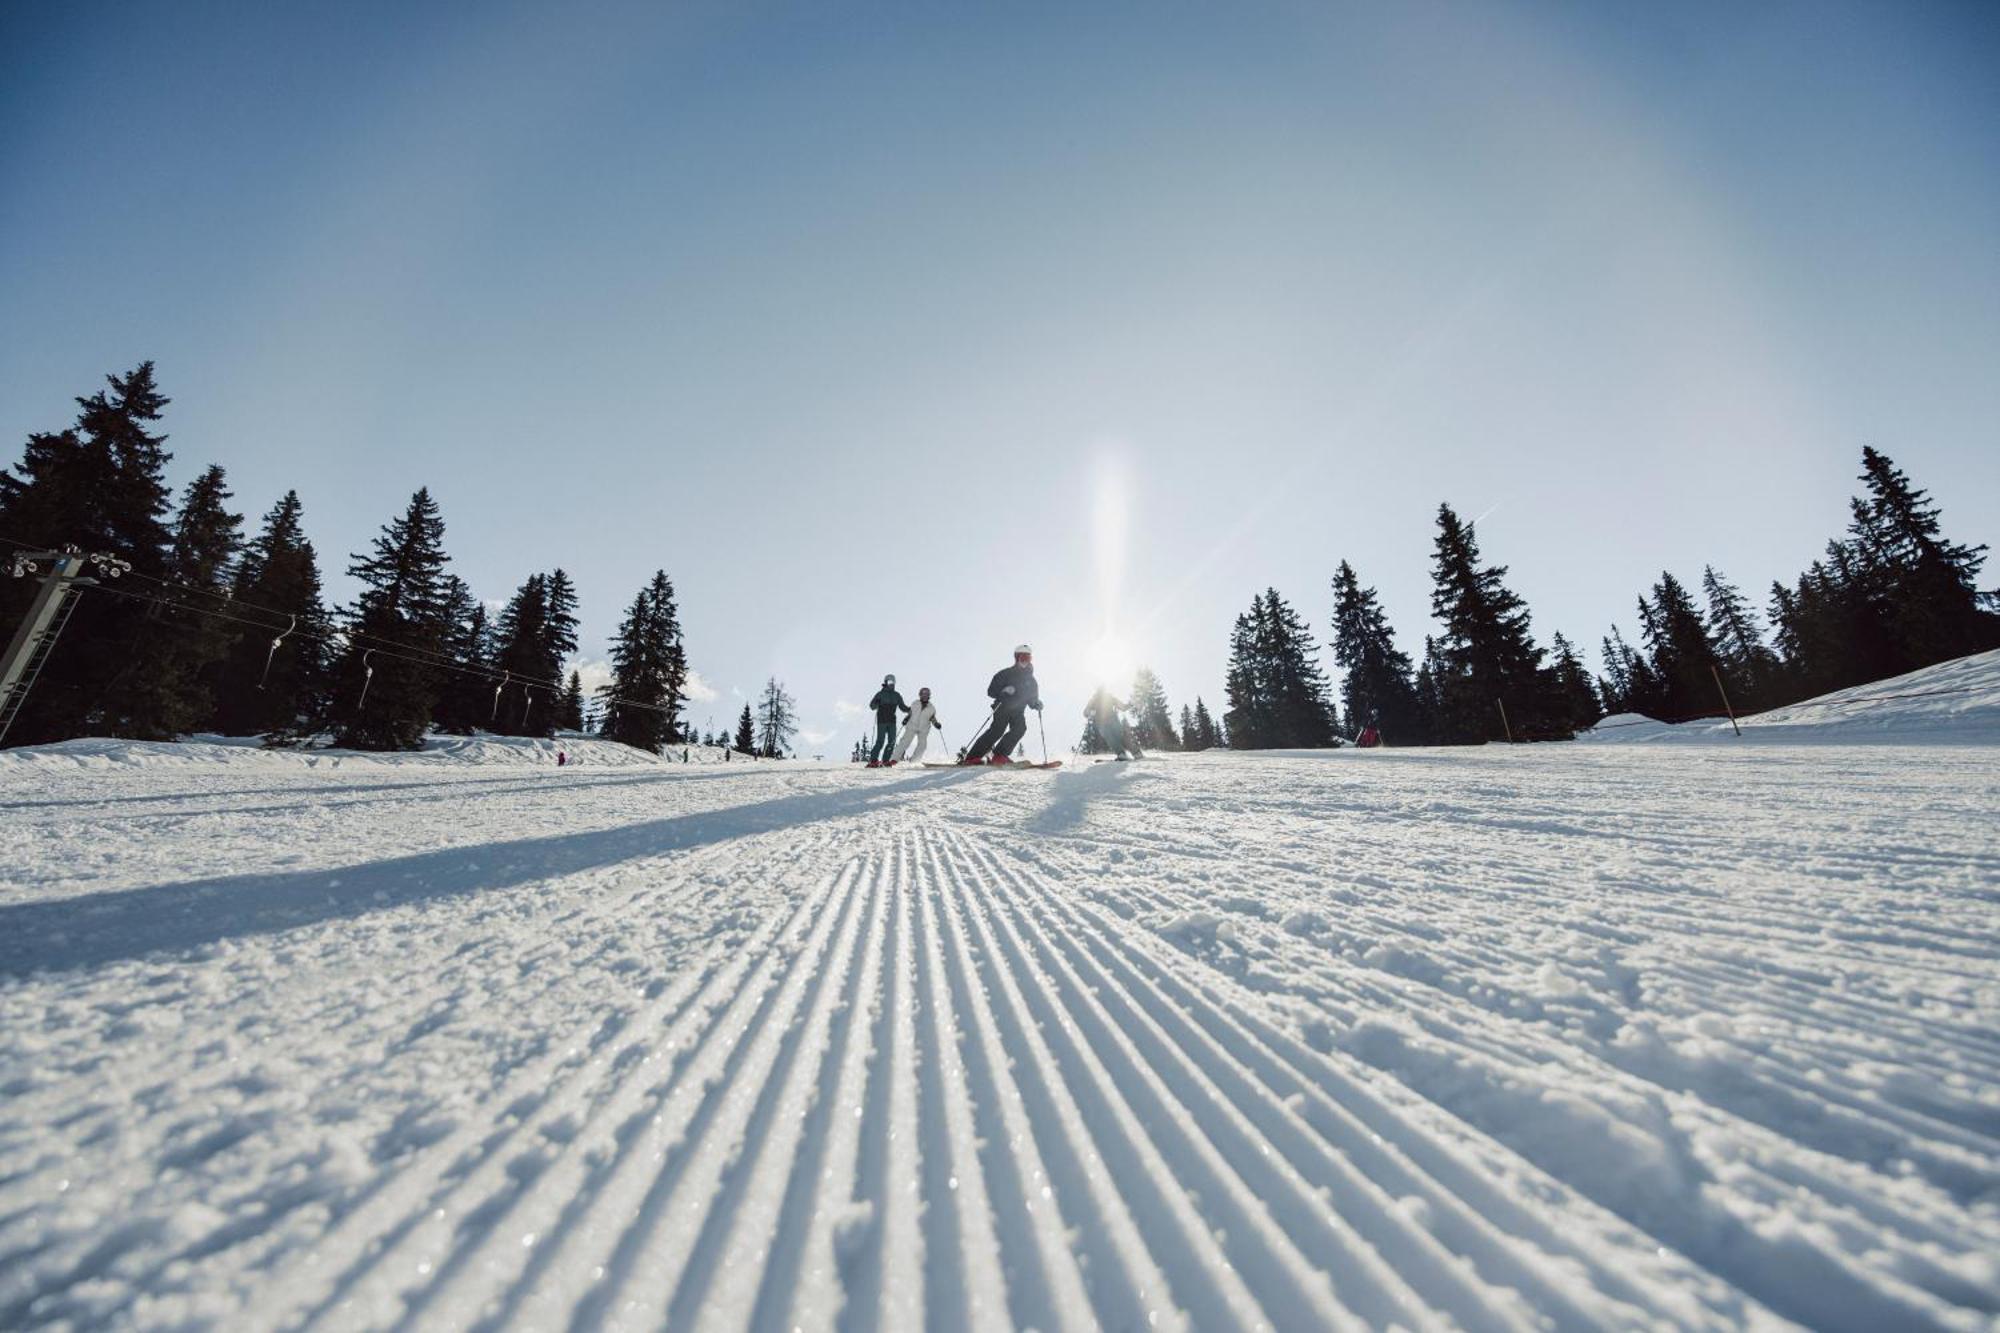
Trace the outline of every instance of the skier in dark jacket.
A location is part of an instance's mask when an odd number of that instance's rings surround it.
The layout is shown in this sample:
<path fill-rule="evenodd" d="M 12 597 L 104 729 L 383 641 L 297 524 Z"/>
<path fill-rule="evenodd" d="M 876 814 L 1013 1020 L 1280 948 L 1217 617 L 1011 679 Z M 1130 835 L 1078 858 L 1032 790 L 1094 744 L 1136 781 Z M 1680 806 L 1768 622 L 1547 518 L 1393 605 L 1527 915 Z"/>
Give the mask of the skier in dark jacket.
<path fill-rule="evenodd" d="M 1100 738 L 1113 752 L 1116 760 L 1121 761 L 1132 759 L 1144 758 L 1123 716 L 1128 705 L 1112 696 L 1108 690 L 1100 690 L 1091 702 L 1087 715 L 1095 724 Z"/>
<path fill-rule="evenodd" d="M 870 706 L 875 712 L 876 736 L 869 754 L 868 767 L 892 766 L 894 762 L 893 753 L 897 730 L 898 712 L 907 715 L 911 710 L 895 687 L 895 678 L 893 674 L 885 676 L 882 687 L 870 701 Z"/>
<path fill-rule="evenodd" d="M 1031 708 L 1039 712 L 1043 707 L 1034 673 L 1030 647 L 1024 643 L 1015 649 L 1013 665 L 1003 669 L 993 677 L 987 692 L 994 701 L 993 717 L 987 728 L 972 744 L 960 762 L 968 765 L 989 762 L 998 766 L 1012 762 L 1009 756 L 1026 733 L 1025 711 Z"/>

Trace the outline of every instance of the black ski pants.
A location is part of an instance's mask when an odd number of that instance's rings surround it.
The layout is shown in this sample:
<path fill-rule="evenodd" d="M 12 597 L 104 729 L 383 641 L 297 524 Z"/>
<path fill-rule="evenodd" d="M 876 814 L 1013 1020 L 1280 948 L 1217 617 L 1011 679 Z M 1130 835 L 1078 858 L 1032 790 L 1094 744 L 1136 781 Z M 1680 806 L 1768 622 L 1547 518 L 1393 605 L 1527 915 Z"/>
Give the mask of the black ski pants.
<path fill-rule="evenodd" d="M 1025 707 L 996 711 L 990 724 L 973 743 L 965 755 L 968 761 L 984 758 L 989 753 L 1008 758 L 1026 733 Z"/>
<path fill-rule="evenodd" d="M 891 713 L 886 718 L 878 715 L 876 722 L 876 736 L 870 751 L 869 756 L 871 762 L 887 761 L 892 758 L 897 731 L 897 720 L 895 714 Z"/>

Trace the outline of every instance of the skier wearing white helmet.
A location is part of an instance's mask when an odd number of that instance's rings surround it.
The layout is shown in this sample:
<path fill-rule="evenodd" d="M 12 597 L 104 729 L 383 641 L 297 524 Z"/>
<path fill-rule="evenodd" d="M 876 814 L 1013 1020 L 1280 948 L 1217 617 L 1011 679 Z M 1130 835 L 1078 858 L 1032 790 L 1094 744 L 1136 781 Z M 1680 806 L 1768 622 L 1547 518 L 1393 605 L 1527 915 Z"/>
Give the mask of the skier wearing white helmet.
<path fill-rule="evenodd" d="M 905 719 L 902 734 L 896 745 L 893 763 L 900 763 L 908 759 L 922 761 L 931 730 L 943 730 L 932 701 L 930 688 L 920 687 L 917 703 Z"/>
<path fill-rule="evenodd" d="M 1025 711 L 1031 708 L 1039 712 L 1043 707 L 1033 670 L 1032 651 L 1026 643 L 1015 648 L 1013 665 L 1003 669 L 993 677 L 987 692 L 994 701 L 993 720 L 966 752 L 961 762 L 968 765 L 990 762 L 996 765 L 1011 764 L 1011 753 L 1026 733 Z"/>
<path fill-rule="evenodd" d="M 876 723 L 876 736 L 869 753 L 868 768 L 882 767 L 894 763 L 893 750 L 896 738 L 898 711 L 906 715 L 912 711 L 895 687 L 896 683 L 894 674 L 884 676 L 882 687 L 870 701 L 870 707 L 874 710 Z"/>

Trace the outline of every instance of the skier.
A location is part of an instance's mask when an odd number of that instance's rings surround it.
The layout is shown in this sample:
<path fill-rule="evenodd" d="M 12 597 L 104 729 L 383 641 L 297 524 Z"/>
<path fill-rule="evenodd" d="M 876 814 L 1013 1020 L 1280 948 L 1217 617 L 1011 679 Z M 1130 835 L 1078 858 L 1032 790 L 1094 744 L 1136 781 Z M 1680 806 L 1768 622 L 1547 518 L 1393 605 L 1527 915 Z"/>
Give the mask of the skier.
<path fill-rule="evenodd" d="M 884 677 L 882 687 L 870 701 L 870 707 L 875 711 L 876 737 L 869 753 L 868 768 L 891 766 L 896 762 L 892 752 L 896 737 L 898 712 L 908 715 L 912 710 L 897 690 L 895 676 L 891 674 Z"/>
<path fill-rule="evenodd" d="M 926 749 L 930 731 L 935 729 L 941 732 L 942 728 L 931 700 L 930 687 L 920 687 L 918 701 L 906 719 L 901 737 L 897 743 L 893 762 L 898 763 L 911 758 L 921 762 Z"/>
<path fill-rule="evenodd" d="M 1118 700 L 1106 690 L 1100 690 L 1094 697 L 1088 714 L 1095 722 L 1099 736 L 1112 750 L 1117 761 L 1125 761 L 1129 759 L 1144 759 L 1137 744 L 1131 738 L 1131 730 L 1121 714 L 1129 706 Z"/>
<path fill-rule="evenodd" d="M 1371 723 L 1363 728 L 1357 737 L 1356 744 L 1358 748 L 1374 748 L 1381 745 L 1379 730 Z"/>
<path fill-rule="evenodd" d="M 1023 644 L 1015 648 L 1013 665 L 998 672 L 990 683 L 987 693 L 994 701 L 993 719 L 985 730 L 971 745 L 961 760 L 962 764 L 971 765 L 989 762 L 995 765 L 1011 764 L 1010 754 L 1026 732 L 1025 711 L 1030 708 L 1040 712 L 1043 707 L 1034 673 L 1030 646 Z"/>

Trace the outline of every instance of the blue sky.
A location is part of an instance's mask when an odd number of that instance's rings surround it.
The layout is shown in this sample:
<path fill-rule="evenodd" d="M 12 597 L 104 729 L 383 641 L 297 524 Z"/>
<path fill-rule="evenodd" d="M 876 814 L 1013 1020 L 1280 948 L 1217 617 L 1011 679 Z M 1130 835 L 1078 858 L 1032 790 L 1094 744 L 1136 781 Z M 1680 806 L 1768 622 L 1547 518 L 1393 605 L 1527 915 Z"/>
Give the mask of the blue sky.
<path fill-rule="evenodd" d="M 1153 664 L 1174 699 L 1218 702 L 1228 626 L 1256 590 L 1274 584 L 1325 634 L 1330 573 L 1342 557 L 1379 588 L 1406 648 L 1422 649 L 1434 506 L 1459 507 L 1549 631 L 1592 645 L 1664 566 L 1692 579 L 1709 560 L 1753 591 L 1795 574 L 1842 525 L 1862 444 L 1883 447 L 1941 499 L 1959 540 L 2000 539 L 2000 6 L 1776 5 L 425 6 L 14 5 L 0 22 L 0 442 L 62 424 L 102 373 L 155 358 L 168 394 L 177 477 L 218 460 L 253 517 L 295 485 L 332 578 L 419 483 L 441 498 L 457 570 L 490 599 L 556 563 L 580 581 L 589 658 L 652 568 L 669 570 L 718 724 L 770 673 L 786 679 L 831 753 L 861 731 L 845 712 L 887 671 L 933 687 L 960 736 L 1017 639 L 1036 643 L 1056 742 L 1073 739 L 1092 663 L 1124 655 Z"/>

